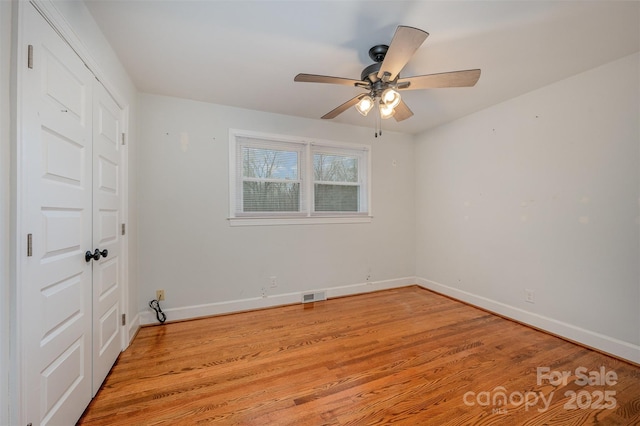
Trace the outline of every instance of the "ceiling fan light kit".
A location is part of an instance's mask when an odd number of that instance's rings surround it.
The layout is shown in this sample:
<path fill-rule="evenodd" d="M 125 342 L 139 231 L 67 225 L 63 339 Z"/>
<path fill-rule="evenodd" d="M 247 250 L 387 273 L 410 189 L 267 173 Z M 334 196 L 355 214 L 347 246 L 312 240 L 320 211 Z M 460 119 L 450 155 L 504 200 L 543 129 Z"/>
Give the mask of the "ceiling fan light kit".
<path fill-rule="evenodd" d="M 400 78 L 399 73 L 430 34 L 422 30 L 406 26 L 398 26 L 390 45 L 375 45 L 369 51 L 369 57 L 375 62 L 364 69 L 361 74 L 361 80 L 301 73 L 293 79 L 297 82 L 312 82 L 345 85 L 364 89 L 369 93 L 358 95 L 324 115 L 321 119 L 333 119 L 352 106 L 365 117 L 378 103 L 378 117 L 382 119 L 393 117 L 399 122 L 411 117 L 413 113 L 402 99 L 399 91 L 451 87 L 471 87 L 476 84 L 480 76 L 480 69 L 476 69 L 418 76 L 404 78 Z M 381 131 L 378 126 L 375 136 L 381 135 Z M 377 126 L 380 121 L 376 120 Z"/>

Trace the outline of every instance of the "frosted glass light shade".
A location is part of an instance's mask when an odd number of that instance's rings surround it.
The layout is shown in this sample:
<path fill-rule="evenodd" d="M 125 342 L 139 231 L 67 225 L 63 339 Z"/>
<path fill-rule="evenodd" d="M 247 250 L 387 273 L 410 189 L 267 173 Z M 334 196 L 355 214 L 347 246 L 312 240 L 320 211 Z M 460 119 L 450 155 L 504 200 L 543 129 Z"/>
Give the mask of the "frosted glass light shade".
<path fill-rule="evenodd" d="M 374 105 L 374 100 L 369 95 L 365 95 L 367 96 L 362 97 L 358 103 L 355 106 L 358 112 L 364 116 L 366 116 L 371 109 L 372 109 Z"/>
<path fill-rule="evenodd" d="M 395 114 L 395 110 L 392 106 L 381 103 L 380 104 L 379 108 L 380 112 L 380 117 L 383 119 L 387 119 L 391 117 Z"/>
<path fill-rule="evenodd" d="M 399 103 L 401 99 L 401 98 L 400 94 L 396 91 L 390 88 L 388 88 L 382 92 L 381 98 L 381 102 L 391 107 L 391 108 L 395 108 Z"/>

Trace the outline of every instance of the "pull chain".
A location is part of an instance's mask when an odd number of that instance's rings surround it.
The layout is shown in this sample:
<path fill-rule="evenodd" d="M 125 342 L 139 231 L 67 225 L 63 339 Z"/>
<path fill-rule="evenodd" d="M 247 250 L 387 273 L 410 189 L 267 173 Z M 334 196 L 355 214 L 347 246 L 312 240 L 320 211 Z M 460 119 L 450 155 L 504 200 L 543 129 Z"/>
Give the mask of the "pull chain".
<path fill-rule="evenodd" d="M 376 119 L 376 124 L 377 130 L 376 128 L 376 133 L 375 137 L 377 138 L 377 137 L 382 135 L 381 127 L 382 121 L 380 107 L 380 101 L 378 101 Z"/>
<path fill-rule="evenodd" d="M 377 110 L 375 116 L 375 123 L 374 136 L 377 138 L 382 135 L 382 119 L 380 106 L 381 106 L 380 100 L 377 100 L 377 104 L 374 104 L 377 106 Z"/>
<path fill-rule="evenodd" d="M 374 133 L 376 139 L 378 136 L 378 131 L 379 113 L 379 105 L 378 107 L 375 116 L 375 131 Z"/>

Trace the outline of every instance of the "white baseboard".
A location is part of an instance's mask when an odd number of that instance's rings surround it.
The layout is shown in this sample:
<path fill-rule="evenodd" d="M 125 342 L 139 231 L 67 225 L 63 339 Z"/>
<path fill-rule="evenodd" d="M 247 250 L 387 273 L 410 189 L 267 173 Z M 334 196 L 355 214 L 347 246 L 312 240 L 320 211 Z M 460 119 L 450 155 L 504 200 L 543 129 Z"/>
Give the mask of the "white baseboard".
<path fill-rule="evenodd" d="M 587 330 L 577 326 L 533 313 L 490 299 L 432 281 L 423 278 L 415 277 L 415 283 L 424 288 L 450 297 L 500 315 L 534 327 L 564 338 L 627 360 L 640 365 L 640 346 L 609 337 L 593 331 Z"/>
<path fill-rule="evenodd" d="M 314 292 L 326 292 L 327 299 L 407 286 L 415 283 L 415 277 L 402 278 L 380 281 L 374 281 L 344 286 L 315 289 L 307 291 L 236 300 L 189 306 L 164 309 L 162 310 L 167 316 L 167 321 L 177 321 L 230 313 L 301 303 L 303 294 Z M 150 309 L 139 313 L 139 325 L 146 325 L 158 323 L 154 312 Z"/>

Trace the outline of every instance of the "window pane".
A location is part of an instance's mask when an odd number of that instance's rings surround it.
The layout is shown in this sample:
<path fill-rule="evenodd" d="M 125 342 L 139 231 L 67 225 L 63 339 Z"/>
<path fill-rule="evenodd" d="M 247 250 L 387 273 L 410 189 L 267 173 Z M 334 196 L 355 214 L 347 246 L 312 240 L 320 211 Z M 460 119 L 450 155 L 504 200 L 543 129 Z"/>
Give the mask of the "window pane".
<path fill-rule="evenodd" d="M 359 212 L 359 193 L 360 187 L 356 186 L 315 184 L 315 212 Z"/>
<path fill-rule="evenodd" d="M 292 182 L 245 182 L 243 184 L 243 212 L 296 212 L 300 211 L 300 184 Z"/>
<path fill-rule="evenodd" d="M 248 178 L 276 179 L 291 180 L 298 180 L 298 151 L 289 151 L 248 147 L 243 147 L 242 151 L 243 163 L 243 177 Z"/>
<path fill-rule="evenodd" d="M 331 154 L 314 153 L 314 177 L 316 181 L 329 182 L 358 182 L 358 158 Z"/>

